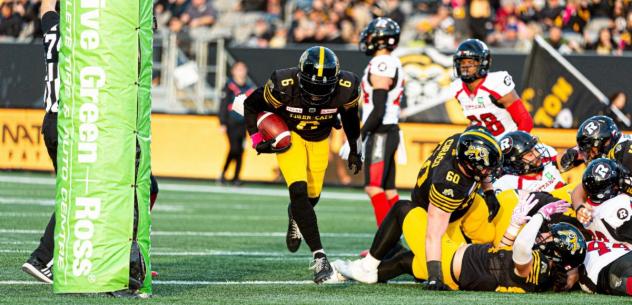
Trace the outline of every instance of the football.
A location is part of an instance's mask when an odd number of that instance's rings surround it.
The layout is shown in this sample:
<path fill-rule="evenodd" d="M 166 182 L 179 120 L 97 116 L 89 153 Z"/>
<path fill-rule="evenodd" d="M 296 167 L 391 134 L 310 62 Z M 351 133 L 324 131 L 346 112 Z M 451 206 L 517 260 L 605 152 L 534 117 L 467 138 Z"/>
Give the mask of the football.
<path fill-rule="evenodd" d="M 272 146 L 274 149 L 281 150 L 287 148 L 291 145 L 291 135 L 287 126 L 284 120 L 280 116 L 270 112 L 262 112 L 258 115 L 257 126 L 263 137 L 264 141 L 267 141 L 271 139 L 276 139 Z"/>

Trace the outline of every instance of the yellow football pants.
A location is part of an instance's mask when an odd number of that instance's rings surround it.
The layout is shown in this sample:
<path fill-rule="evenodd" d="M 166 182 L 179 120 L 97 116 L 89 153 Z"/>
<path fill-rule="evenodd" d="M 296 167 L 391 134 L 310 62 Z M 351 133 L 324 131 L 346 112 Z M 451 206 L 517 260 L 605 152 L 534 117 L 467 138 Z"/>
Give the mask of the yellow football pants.
<path fill-rule="evenodd" d="M 402 229 L 404 237 L 411 250 L 414 254 L 413 263 L 413 273 L 416 278 L 423 279 L 428 279 L 428 275 L 425 252 L 425 245 L 427 221 L 427 212 L 419 207 L 415 207 L 405 217 Z M 458 247 L 465 242 L 457 221 L 449 224 L 448 228 L 442 239 L 442 270 L 444 283 L 454 290 L 458 290 L 458 286 L 453 280 L 451 274 L 451 260 Z"/>
<path fill-rule="evenodd" d="M 277 158 L 278 164 L 288 187 L 295 182 L 306 181 L 308 188 L 308 197 L 313 198 L 318 197 L 322 190 L 323 182 L 326 169 L 328 164 L 329 150 L 328 138 L 317 142 L 307 141 L 295 132 L 291 132 L 291 147 L 287 151 L 277 154 Z"/>

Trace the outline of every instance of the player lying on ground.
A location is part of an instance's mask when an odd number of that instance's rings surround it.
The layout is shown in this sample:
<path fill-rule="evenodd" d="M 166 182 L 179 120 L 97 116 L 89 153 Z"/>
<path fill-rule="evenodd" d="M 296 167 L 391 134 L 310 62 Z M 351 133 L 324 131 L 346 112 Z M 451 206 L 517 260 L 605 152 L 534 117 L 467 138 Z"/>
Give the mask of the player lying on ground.
<path fill-rule="evenodd" d="M 441 267 L 444 273 L 451 275 L 445 277 L 444 289 L 510 292 L 532 292 L 552 289 L 555 282 L 560 290 L 568 288 L 567 272 L 578 266 L 583 261 L 586 245 L 581 231 L 575 226 L 564 222 L 543 224 L 551 215 L 566 210 L 568 204 L 562 201 L 556 201 L 543 206 L 529 221 L 515 238 L 512 251 L 511 247 L 495 248 L 488 244 L 459 244 L 444 236 L 442 240 L 442 248 L 445 259 Z M 389 260 L 380 262 L 377 266 L 369 266 L 361 260 L 346 262 L 338 260 L 334 263 L 339 272 L 346 277 L 365 283 L 385 282 L 402 274 L 411 274 L 418 280 L 427 280 L 422 284 L 427 287 L 432 287 L 422 250 L 410 247 L 414 250 L 399 255 Z M 419 217 L 409 216 L 412 207 L 409 201 L 401 200 L 391 211 L 384 222 L 389 227 L 380 227 L 371 248 L 371 253 L 379 253 L 396 239 L 399 225 L 404 228 L 404 235 L 409 241 L 409 236 L 422 235 L 426 232 L 411 229 L 407 223 Z M 526 221 L 526 212 L 518 217 L 522 222 Z M 510 236 L 514 232 L 506 232 Z"/>

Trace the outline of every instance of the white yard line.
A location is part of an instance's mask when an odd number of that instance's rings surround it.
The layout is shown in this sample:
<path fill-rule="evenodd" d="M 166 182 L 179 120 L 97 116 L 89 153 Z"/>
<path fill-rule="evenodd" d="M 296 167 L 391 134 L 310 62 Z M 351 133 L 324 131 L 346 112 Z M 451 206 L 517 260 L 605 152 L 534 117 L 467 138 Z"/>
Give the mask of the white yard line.
<path fill-rule="evenodd" d="M 151 251 L 151 256 L 188 256 L 192 257 L 201 256 L 243 256 L 252 257 L 275 258 L 296 258 L 307 259 L 310 257 L 309 253 L 299 254 L 292 254 L 288 252 L 271 252 L 249 251 L 230 251 L 220 250 L 205 249 L 198 251 Z M 0 249 L 0 253 L 31 253 L 33 250 L 19 249 Z M 342 257 L 357 256 L 359 252 L 353 253 L 344 253 L 328 252 L 328 255 L 332 257 Z"/>
<path fill-rule="evenodd" d="M 163 190 L 183 192 L 226 194 L 238 194 L 241 196 L 256 196 L 289 197 L 287 189 L 283 189 L 277 188 L 273 189 L 269 189 L 250 187 L 230 187 L 207 185 L 191 185 L 167 183 L 159 183 L 159 188 Z M 56 180 L 52 177 L 31 177 L 4 175 L 0 175 L 0 182 L 24 184 L 37 185 L 54 185 Z M 369 200 L 365 194 L 353 191 L 345 192 L 338 192 L 324 191 L 320 197 L 324 199 L 341 200 Z"/>
<path fill-rule="evenodd" d="M 216 237 L 285 237 L 286 232 L 216 232 L 194 231 L 153 231 L 151 236 L 193 236 Z M 375 234 L 363 233 L 320 233 L 321 237 L 342 238 L 373 238 Z M 42 234 L 43 230 L 10 229 L 0 229 L 0 233 L 23 234 Z"/>

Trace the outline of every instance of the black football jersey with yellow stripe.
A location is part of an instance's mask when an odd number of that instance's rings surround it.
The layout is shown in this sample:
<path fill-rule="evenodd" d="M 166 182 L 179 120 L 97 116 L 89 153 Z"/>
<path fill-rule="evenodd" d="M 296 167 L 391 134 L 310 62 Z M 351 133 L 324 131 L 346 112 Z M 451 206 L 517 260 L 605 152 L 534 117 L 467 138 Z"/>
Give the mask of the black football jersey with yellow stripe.
<path fill-rule="evenodd" d="M 414 204 L 428 210 L 429 203 L 448 213 L 452 213 L 450 218 L 450 222 L 457 220 L 465 214 L 472 203 L 476 192 L 480 186 L 478 182 L 472 178 L 466 176 L 459 170 L 456 159 L 456 150 L 457 144 L 460 134 L 455 134 L 442 142 L 435 148 L 431 155 L 423 164 L 417 178 L 417 181 L 412 193 L 412 199 Z"/>
<path fill-rule="evenodd" d="M 337 116 L 340 112 L 346 132 L 349 133 L 348 126 L 357 125 L 359 134 L 358 102 L 360 97 L 359 92 L 359 78 L 353 73 L 344 70 L 340 71 L 338 83 L 328 102 L 317 106 L 307 103 L 302 96 L 298 81 L 299 68 L 289 68 L 274 71 L 265 85 L 254 92 L 248 97 L 245 103 L 245 107 L 255 113 L 262 111 L 270 111 L 282 116 L 289 129 L 297 133 L 304 139 L 310 141 L 319 141 L 328 137 L 332 128 L 337 122 Z M 246 112 L 246 121 L 248 130 L 250 134 L 257 132 L 256 121 L 248 118 L 248 112 Z M 344 124 L 355 119 L 358 121 L 351 124 Z"/>
<path fill-rule="evenodd" d="M 495 248 L 488 244 L 474 244 L 467 247 L 464 254 L 461 266 L 461 271 L 459 279 L 459 290 L 465 290 L 486 291 L 509 292 L 519 293 L 544 291 L 549 289 L 552 284 L 548 259 L 537 250 L 532 251 L 532 264 L 530 274 L 525 278 L 518 276 L 514 271 L 515 266 L 512 257 L 512 250 L 509 248 Z"/>

